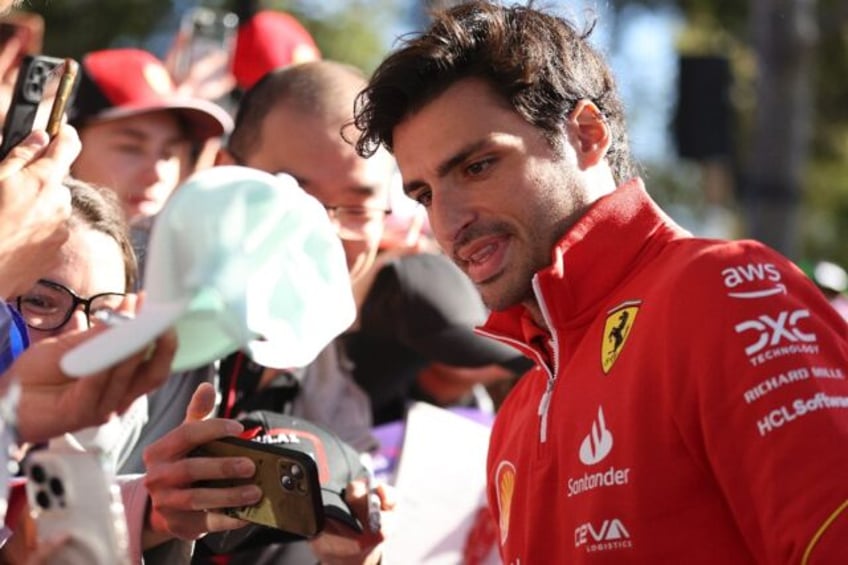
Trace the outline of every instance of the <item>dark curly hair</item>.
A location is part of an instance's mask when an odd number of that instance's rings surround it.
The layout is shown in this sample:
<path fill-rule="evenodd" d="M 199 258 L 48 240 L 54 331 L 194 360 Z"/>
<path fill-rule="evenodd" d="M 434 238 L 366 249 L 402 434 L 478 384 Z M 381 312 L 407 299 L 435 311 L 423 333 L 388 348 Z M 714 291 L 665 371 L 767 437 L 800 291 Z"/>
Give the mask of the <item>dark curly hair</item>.
<path fill-rule="evenodd" d="M 610 129 L 612 141 L 607 157 L 616 182 L 620 183 L 635 175 L 635 167 L 630 158 L 624 113 L 610 68 L 588 40 L 594 25 L 582 32 L 565 19 L 525 6 L 504 7 L 483 1 L 471 1 L 437 14 L 429 30 L 405 42 L 402 47 L 384 60 L 356 101 L 354 123 L 361 134 L 355 144 L 361 156 L 371 156 L 381 144 L 393 151 L 393 129 L 407 117 L 421 108 L 458 81 L 470 77 L 483 78 L 527 122 L 541 129 L 554 148 L 561 147 L 564 121 L 579 100 L 590 100 L 598 107 Z"/>

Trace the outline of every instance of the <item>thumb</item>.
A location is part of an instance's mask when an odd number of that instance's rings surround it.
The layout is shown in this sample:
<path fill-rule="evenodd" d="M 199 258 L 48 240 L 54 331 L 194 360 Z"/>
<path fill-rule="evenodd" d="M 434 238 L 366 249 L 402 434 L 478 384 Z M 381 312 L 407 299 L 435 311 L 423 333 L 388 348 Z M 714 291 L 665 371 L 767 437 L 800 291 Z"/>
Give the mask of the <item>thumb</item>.
<path fill-rule="evenodd" d="M 4 179 L 19 172 L 27 165 L 44 152 L 50 140 L 46 132 L 39 130 L 34 130 L 24 139 L 10 151 L 7 157 L 0 162 L 0 179 Z"/>
<path fill-rule="evenodd" d="M 205 419 L 211 415 L 215 405 L 216 395 L 214 387 L 211 383 L 201 383 L 195 391 L 187 408 L 185 422 L 199 421 Z"/>

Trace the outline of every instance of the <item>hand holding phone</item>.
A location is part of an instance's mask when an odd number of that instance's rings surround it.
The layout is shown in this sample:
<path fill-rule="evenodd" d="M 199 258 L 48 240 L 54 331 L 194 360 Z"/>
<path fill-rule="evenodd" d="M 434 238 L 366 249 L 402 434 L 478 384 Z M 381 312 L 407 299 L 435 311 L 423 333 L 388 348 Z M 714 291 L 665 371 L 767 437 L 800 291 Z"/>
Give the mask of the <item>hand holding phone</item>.
<path fill-rule="evenodd" d="M 202 487 L 226 487 L 256 483 L 264 495 L 256 505 L 225 509 L 226 515 L 277 529 L 310 539 L 324 529 L 324 512 L 317 466 L 314 460 L 305 453 L 276 445 L 271 445 L 233 437 L 227 437 L 207 443 L 192 452 L 191 456 L 206 457 L 247 457 L 255 462 L 256 474 L 251 479 L 204 481 Z"/>
<path fill-rule="evenodd" d="M 3 138 L 0 147 L 0 159 L 5 158 L 11 149 L 22 141 L 32 130 L 40 106 L 45 97 L 45 92 L 51 87 L 51 81 L 55 80 L 58 84 L 48 127 L 51 137 L 57 135 L 66 107 L 70 102 L 78 70 L 78 64 L 70 59 L 62 59 L 40 55 L 33 56 L 29 55 L 23 59 L 16 81 L 11 101 L 3 126 Z M 61 78 L 57 74 L 61 68 Z"/>
<path fill-rule="evenodd" d="M 119 489 L 110 473 L 106 471 L 97 452 L 46 449 L 33 452 L 28 456 L 25 467 L 27 479 L 26 487 L 28 502 L 35 521 L 38 540 L 43 543 L 62 535 L 68 536 L 68 541 L 60 546 L 49 562 L 67 565 L 129 565 L 129 537 Z"/>
<path fill-rule="evenodd" d="M 195 7 L 186 12 L 182 19 L 177 42 L 172 57 L 172 70 L 176 83 L 181 84 L 189 80 L 194 73 L 192 68 L 213 57 L 223 63 L 217 68 L 209 69 L 204 72 L 204 80 L 209 81 L 219 78 L 218 75 L 228 73 L 233 54 L 238 24 L 238 16 L 231 12 L 224 12 L 203 7 Z"/>

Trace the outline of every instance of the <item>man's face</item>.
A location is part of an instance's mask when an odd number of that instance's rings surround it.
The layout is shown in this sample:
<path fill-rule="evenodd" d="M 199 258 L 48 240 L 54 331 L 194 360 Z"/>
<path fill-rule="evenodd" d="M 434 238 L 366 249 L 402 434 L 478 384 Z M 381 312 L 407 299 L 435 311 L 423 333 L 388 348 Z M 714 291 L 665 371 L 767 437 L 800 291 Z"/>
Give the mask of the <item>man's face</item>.
<path fill-rule="evenodd" d="M 339 135 L 339 124 L 297 112 L 284 104 L 269 113 L 262 126 L 258 144 L 249 155 L 242 156 L 245 165 L 271 173 L 286 173 L 295 177 L 303 189 L 327 207 L 344 206 L 359 206 L 375 210 L 388 209 L 388 187 L 393 169 L 391 158 L 385 153 L 366 159 L 359 157 L 351 146 Z M 359 237 L 352 238 L 340 232 L 351 276 L 354 281 L 371 267 L 376 256 L 382 236 L 385 218 L 381 213 L 367 222 Z"/>
<path fill-rule="evenodd" d="M 157 214 L 181 180 L 181 168 L 189 161 L 190 144 L 175 114 L 170 111 L 156 111 L 149 113 L 91 124 L 81 128 L 80 134 L 83 149 L 72 167 L 72 173 L 76 178 L 112 189 L 117 193 L 128 220 L 132 221 Z"/>
<path fill-rule="evenodd" d="M 536 272 L 550 264 L 552 247 L 585 208 L 585 198 L 575 181 L 576 157 L 573 148 L 563 139 L 563 150 L 555 151 L 539 129 L 529 124 L 501 100 L 486 83 L 478 79 L 463 79 L 400 123 L 394 130 L 394 149 L 407 194 L 426 206 L 434 235 L 442 248 L 475 284 L 489 309 L 500 310 L 533 299 L 531 280 Z"/>

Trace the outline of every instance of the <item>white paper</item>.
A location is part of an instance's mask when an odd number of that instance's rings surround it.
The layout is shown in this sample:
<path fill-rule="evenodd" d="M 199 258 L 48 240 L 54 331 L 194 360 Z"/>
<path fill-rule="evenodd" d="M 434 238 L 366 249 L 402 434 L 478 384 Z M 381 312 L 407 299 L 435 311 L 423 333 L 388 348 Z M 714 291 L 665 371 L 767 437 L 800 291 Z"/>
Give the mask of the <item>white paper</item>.
<path fill-rule="evenodd" d="M 383 561 L 385 565 L 425 564 L 430 565 L 457 565 L 463 563 L 463 552 L 470 529 L 481 508 L 485 507 L 486 457 L 490 430 L 487 426 L 425 403 L 415 403 L 408 412 L 404 439 L 395 481 L 398 502 L 384 548 Z M 495 564 L 500 562 L 497 550 L 494 546 L 483 563 Z"/>

